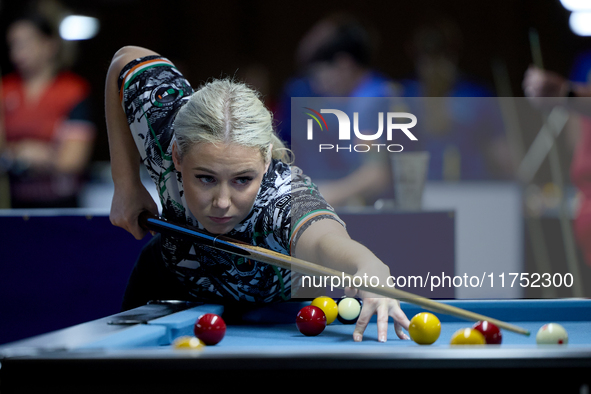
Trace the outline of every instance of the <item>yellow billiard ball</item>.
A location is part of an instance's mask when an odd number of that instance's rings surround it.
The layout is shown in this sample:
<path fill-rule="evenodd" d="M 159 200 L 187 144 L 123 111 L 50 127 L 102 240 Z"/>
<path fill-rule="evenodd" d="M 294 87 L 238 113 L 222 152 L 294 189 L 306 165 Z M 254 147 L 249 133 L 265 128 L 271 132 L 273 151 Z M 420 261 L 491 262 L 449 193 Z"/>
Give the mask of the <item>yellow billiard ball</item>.
<path fill-rule="evenodd" d="M 205 345 L 200 339 L 193 336 L 182 336 L 175 339 L 172 344 L 172 347 L 176 349 L 201 349 L 205 347 Z"/>
<path fill-rule="evenodd" d="M 324 313 L 326 317 L 327 321 L 327 325 L 332 323 L 336 319 L 338 315 L 338 307 L 336 301 L 329 297 L 325 296 L 321 296 L 314 299 L 311 304 L 313 306 L 319 307 Z"/>
<path fill-rule="evenodd" d="M 411 319 L 408 331 L 412 340 L 418 344 L 427 345 L 434 343 L 439 338 L 441 330 L 441 324 L 438 318 L 433 314 L 425 312 L 422 312 L 417 314 Z"/>
<path fill-rule="evenodd" d="M 486 345 L 486 340 L 483 334 L 477 330 L 473 328 L 462 328 L 454 333 L 450 341 L 450 345 Z"/>

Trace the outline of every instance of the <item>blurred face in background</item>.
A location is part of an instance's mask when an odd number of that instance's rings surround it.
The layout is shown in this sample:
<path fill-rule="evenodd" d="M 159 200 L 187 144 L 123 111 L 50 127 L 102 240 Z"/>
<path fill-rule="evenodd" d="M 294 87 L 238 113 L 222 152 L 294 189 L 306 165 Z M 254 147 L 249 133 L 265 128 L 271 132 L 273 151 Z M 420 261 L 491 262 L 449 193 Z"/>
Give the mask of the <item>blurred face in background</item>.
<path fill-rule="evenodd" d="M 57 45 L 56 40 L 42 33 L 32 22 L 26 21 L 17 21 L 9 29 L 7 35 L 7 41 L 9 48 L 10 59 L 13 64 L 19 73 L 24 77 L 32 76 L 47 67 L 52 66 L 57 54 Z"/>
<path fill-rule="evenodd" d="M 356 64 L 355 60 L 350 55 L 343 53 L 339 53 L 330 61 L 317 62 L 310 65 L 308 71 L 312 88 L 316 93 L 323 96 L 346 97 L 350 95 L 358 83 L 359 73 L 362 68 Z"/>
<path fill-rule="evenodd" d="M 422 82 L 433 90 L 442 95 L 456 83 L 457 74 L 457 61 L 451 56 L 443 54 L 434 55 L 428 54 L 421 54 L 416 60 L 416 67 L 418 76 Z"/>
<path fill-rule="evenodd" d="M 456 82 L 459 73 L 458 66 L 459 54 L 461 47 L 461 32 L 454 23 L 444 19 L 438 21 L 420 28 L 414 35 L 411 43 L 410 54 L 414 61 L 417 75 L 426 90 L 428 95 L 433 96 L 445 96 Z"/>
<path fill-rule="evenodd" d="M 346 95 L 343 88 L 345 84 L 344 77 L 342 70 L 336 62 L 318 62 L 309 67 L 310 80 L 312 88 L 317 94 L 325 96 L 344 96 Z"/>

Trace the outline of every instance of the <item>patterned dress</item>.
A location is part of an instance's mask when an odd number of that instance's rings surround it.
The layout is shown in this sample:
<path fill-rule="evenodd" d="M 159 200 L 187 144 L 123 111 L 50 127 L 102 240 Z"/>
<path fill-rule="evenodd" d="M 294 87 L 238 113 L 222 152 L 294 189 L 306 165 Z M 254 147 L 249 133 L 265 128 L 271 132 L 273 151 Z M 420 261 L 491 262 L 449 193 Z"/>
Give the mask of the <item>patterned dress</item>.
<path fill-rule="evenodd" d="M 171 221 L 203 228 L 190 211 L 185 199 L 181 174 L 176 172 L 172 159 L 172 146 L 175 138 L 174 129 L 174 119 L 179 109 L 186 103 L 193 92 L 193 88 L 169 60 L 154 55 L 129 62 L 123 69 L 119 78 L 119 86 L 121 102 L 142 160 L 157 187 L 163 211 L 161 215 Z M 162 236 L 162 256 L 165 267 L 173 272 L 179 282 L 195 300 L 210 302 L 242 301 L 264 303 L 286 300 L 291 297 L 292 274 L 290 270 L 282 269 L 170 236 Z M 235 239 L 288 255 L 293 251 L 299 237 L 306 228 L 315 221 L 328 218 L 342 223 L 332 208 L 324 200 L 311 180 L 303 174 L 300 169 L 274 159 L 263 179 L 252 209 L 245 219 L 226 235 Z"/>

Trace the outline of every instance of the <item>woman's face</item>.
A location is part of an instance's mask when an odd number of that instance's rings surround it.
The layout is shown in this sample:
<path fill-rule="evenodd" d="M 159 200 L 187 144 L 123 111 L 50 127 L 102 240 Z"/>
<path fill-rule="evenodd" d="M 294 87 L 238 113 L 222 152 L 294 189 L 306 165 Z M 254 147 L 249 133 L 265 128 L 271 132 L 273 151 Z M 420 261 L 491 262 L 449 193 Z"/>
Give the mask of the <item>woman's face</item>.
<path fill-rule="evenodd" d="M 180 160 L 175 142 L 173 149 L 173 158 L 176 170 L 182 174 L 185 196 L 189 209 L 195 217 L 211 234 L 224 234 L 229 232 L 250 213 L 259 189 L 264 174 L 268 167 L 258 149 L 234 144 L 225 144 L 199 143 L 190 148 Z"/>
<path fill-rule="evenodd" d="M 54 40 L 43 35 L 32 22 L 25 21 L 20 21 L 14 23 L 9 29 L 7 35 L 7 40 L 10 50 L 10 58 L 16 68 L 22 73 L 26 75 L 33 74 L 39 69 L 46 66 L 52 62 L 56 54 L 56 45 Z"/>

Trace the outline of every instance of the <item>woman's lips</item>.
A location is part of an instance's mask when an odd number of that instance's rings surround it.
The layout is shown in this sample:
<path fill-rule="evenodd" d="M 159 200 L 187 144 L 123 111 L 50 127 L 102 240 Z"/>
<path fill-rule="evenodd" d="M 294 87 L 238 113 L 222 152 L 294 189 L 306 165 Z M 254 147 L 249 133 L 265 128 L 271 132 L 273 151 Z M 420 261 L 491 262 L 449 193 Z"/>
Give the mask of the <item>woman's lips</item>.
<path fill-rule="evenodd" d="M 233 218 L 231 217 L 209 217 L 209 219 L 218 224 L 223 224 L 228 222 Z"/>

